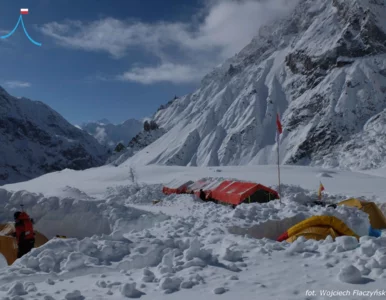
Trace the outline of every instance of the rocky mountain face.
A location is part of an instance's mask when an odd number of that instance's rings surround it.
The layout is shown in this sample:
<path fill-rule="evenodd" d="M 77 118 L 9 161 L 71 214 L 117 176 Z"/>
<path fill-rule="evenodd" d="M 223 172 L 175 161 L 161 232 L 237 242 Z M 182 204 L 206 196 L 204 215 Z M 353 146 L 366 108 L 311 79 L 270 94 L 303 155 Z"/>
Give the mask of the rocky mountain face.
<path fill-rule="evenodd" d="M 39 176 L 43 174 L 68 168 L 79 170 L 102 165 L 107 157 L 107 149 L 99 144 L 92 136 L 68 123 L 63 117 L 42 102 L 34 101 L 24 98 L 18 99 L 8 94 L 4 89 L 0 87 L 0 185 L 26 180 Z"/>
<path fill-rule="evenodd" d="M 119 143 L 127 144 L 133 137 L 140 133 L 143 128 L 143 124 L 141 121 L 133 119 L 126 120 L 125 122 L 116 125 L 105 119 L 99 121 L 95 122 L 89 122 L 81 125 L 80 127 L 96 138 L 100 144 L 108 146 L 109 148 L 113 148 Z"/>
<path fill-rule="evenodd" d="M 276 163 L 275 125 L 276 111 L 281 112 L 284 131 L 280 143 L 280 158 L 282 163 L 360 169 L 379 167 L 386 165 L 385 137 L 386 121 L 386 0 L 300 0 L 296 8 L 288 17 L 260 29 L 258 35 L 242 51 L 209 74 L 202 81 L 201 87 L 195 92 L 177 99 L 164 109 L 159 110 L 155 116 L 156 122 L 168 131 L 163 137 L 130 159 L 130 163 L 136 162 L 172 165 L 210 166 Z"/>

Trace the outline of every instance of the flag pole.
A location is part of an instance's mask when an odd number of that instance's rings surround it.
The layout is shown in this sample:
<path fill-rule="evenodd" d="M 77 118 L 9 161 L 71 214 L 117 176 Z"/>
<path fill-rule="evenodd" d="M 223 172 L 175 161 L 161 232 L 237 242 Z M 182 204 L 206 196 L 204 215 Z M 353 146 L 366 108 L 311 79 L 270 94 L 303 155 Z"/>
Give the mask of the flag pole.
<path fill-rule="evenodd" d="M 282 133 L 282 124 L 281 124 L 279 111 L 277 111 L 276 120 L 277 129 L 276 133 L 277 151 L 277 157 L 278 175 L 278 188 L 280 203 L 281 201 L 281 188 L 280 169 L 280 136 Z"/>
<path fill-rule="evenodd" d="M 280 141 L 280 135 L 278 135 L 277 144 L 277 157 L 278 173 L 278 188 L 280 201 L 281 203 L 281 188 L 280 171 L 280 152 L 279 147 L 280 143 L 279 139 Z"/>

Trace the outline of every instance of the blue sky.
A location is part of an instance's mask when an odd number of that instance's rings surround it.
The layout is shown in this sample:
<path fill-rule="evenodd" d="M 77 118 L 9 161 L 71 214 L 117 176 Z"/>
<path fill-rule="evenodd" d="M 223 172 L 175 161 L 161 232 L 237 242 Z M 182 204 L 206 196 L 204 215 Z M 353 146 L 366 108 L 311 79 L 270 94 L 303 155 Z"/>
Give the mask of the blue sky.
<path fill-rule="evenodd" d="M 167 102 L 176 95 L 180 96 L 194 91 L 202 77 L 215 66 L 242 49 L 252 38 L 262 24 L 283 13 L 284 9 L 277 3 L 288 0 L 274 0 L 261 4 L 254 0 L 114 0 L 14 0 L 0 2 L 0 31 L 3 36 L 13 29 L 19 17 L 20 8 L 29 8 L 29 14 L 23 17 L 28 32 L 33 39 L 43 44 L 40 48 L 32 44 L 25 35 L 21 27 L 10 38 L 0 40 L 0 84 L 11 94 L 45 102 L 74 124 L 106 118 L 116 123 L 132 118 L 141 119 L 152 115 L 160 105 Z"/>

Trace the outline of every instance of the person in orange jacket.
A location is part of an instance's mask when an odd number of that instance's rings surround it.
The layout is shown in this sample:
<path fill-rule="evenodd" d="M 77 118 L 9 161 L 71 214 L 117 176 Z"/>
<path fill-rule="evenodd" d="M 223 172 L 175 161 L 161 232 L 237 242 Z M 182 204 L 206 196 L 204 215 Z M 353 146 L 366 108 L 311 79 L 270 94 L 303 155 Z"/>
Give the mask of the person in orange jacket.
<path fill-rule="evenodd" d="M 18 211 L 14 213 L 15 227 L 15 232 L 13 235 L 17 239 L 18 249 L 17 258 L 20 258 L 29 252 L 34 248 L 35 240 L 35 235 L 33 225 L 33 221 L 27 213 Z"/>

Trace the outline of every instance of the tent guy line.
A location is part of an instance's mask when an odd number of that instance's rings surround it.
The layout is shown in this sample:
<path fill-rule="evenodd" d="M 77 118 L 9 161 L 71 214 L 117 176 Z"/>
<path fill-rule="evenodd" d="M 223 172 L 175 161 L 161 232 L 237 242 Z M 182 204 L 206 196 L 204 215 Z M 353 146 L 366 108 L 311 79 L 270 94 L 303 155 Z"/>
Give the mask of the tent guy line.
<path fill-rule="evenodd" d="M 1 36 L 0 37 L 0 38 L 5 39 L 9 37 L 14 34 L 14 33 L 20 24 L 21 23 L 25 34 L 30 41 L 34 44 L 38 46 L 42 46 L 42 44 L 37 42 L 31 38 L 26 29 L 25 26 L 23 19 L 23 15 L 28 14 L 28 9 L 21 9 L 21 13 L 17 23 L 13 30 L 9 33 L 7 35 Z"/>

